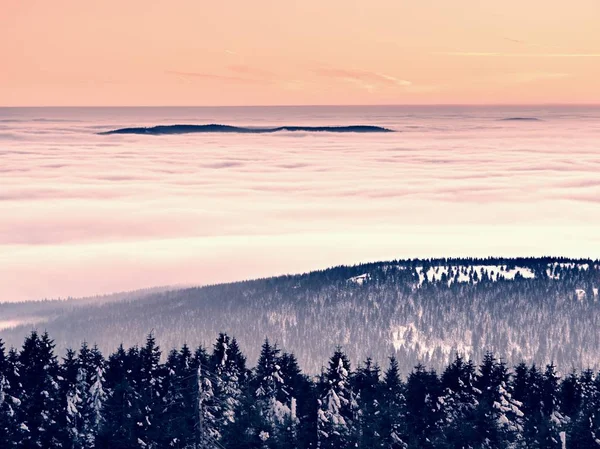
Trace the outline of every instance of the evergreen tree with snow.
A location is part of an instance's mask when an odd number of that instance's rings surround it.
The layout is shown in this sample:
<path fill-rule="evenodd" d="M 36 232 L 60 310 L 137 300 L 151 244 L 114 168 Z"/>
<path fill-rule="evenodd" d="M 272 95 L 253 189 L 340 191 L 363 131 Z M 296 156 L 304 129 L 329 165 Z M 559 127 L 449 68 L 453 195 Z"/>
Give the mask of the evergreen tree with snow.
<path fill-rule="evenodd" d="M 512 398 L 509 385 L 510 375 L 504 363 L 495 359 L 494 354 L 487 352 L 479 369 L 479 374 L 474 385 L 479 390 L 478 403 L 475 413 L 474 425 L 479 446 L 486 449 L 506 449 L 517 447 L 521 442 L 523 413 L 519 408 L 522 404 Z"/>
<path fill-rule="evenodd" d="M 559 395 L 560 397 L 560 408 L 567 421 L 575 420 L 581 407 L 582 397 L 581 385 L 578 374 L 573 370 L 561 382 Z"/>
<path fill-rule="evenodd" d="M 139 374 L 139 350 L 134 347 L 126 351 L 121 344 L 116 352 L 110 355 L 107 366 L 106 375 L 106 382 L 107 398 L 102 409 L 102 421 L 96 441 L 96 447 L 102 449 L 137 449 L 144 448 L 145 443 L 141 438 L 140 423 L 143 418 L 140 396 L 136 388 Z"/>
<path fill-rule="evenodd" d="M 405 388 L 400 377 L 398 363 L 395 357 L 390 357 L 390 361 L 389 366 L 384 375 L 383 381 L 381 385 L 381 407 L 380 430 L 381 446 L 386 449 L 406 449 L 407 429 L 405 417 L 406 413 L 406 400 L 404 392 Z"/>
<path fill-rule="evenodd" d="M 196 352 L 195 362 L 196 376 L 196 403 L 198 410 L 198 415 L 201 416 L 204 437 L 213 444 L 218 444 L 222 437 L 221 425 L 224 423 L 221 420 L 223 416 L 223 398 L 218 397 L 215 393 L 215 388 L 220 382 L 220 378 L 212 371 L 209 365 L 209 357 L 204 348 L 199 348 Z"/>
<path fill-rule="evenodd" d="M 33 331 L 25 340 L 18 358 L 18 370 L 21 390 L 19 395 L 20 405 L 17 410 L 17 420 L 19 435 L 17 446 L 24 449 L 42 448 L 47 449 L 59 448 L 61 441 L 60 435 L 61 431 L 59 414 L 61 410 L 60 403 L 58 379 L 59 367 L 58 361 L 53 351 L 55 345 L 46 332 L 41 335 Z"/>
<path fill-rule="evenodd" d="M 321 391 L 318 414 L 318 446 L 322 449 L 348 448 L 356 444 L 355 424 L 357 405 L 351 383 L 351 372 L 350 361 L 340 348 L 337 348 L 330 360 L 328 369 L 322 378 L 320 387 Z"/>
<path fill-rule="evenodd" d="M 102 405 L 106 398 L 103 386 L 104 358 L 96 346 L 90 349 L 84 341 L 76 357 L 74 351 L 68 350 L 62 364 L 60 384 L 61 388 L 61 398 L 65 410 L 64 417 L 66 424 L 66 432 L 64 437 L 67 442 L 65 446 L 74 449 L 83 448 L 87 449 L 95 447 L 98 431 L 102 417 Z"/>
<path fill-rule="evenodd" d="M 84 438 L 87 443 L 87 447 L 91 448 L 95 447 L 95 441 L 103 420 L 103 407 L 107 397 L 107 392 L 105 389 L 105 373 L 106 365 L 104 357 L 98 347 L 95 344 L 89 352 L 89 358 L 85 354 L 86 345 L 85 342 L 80 350 L 79 356 L 80 364 L 85 374 L 86 381 L 85 386 L 87 392 L 85 402 L 84 414 L 85 418 Z"/>
<path fill-rule="evenodd" d="M 83 401 L 82 396 L 83 390 L 82 386 L 83 380 L 76 354 L 73 350 L 68 349 L 62 363 L 59 378 L 61 409 L 60 417 L 61 433 L 61 446 L 76 449 L 78 449 L 86 447 L 82 438 L 83 418 L 81 411 Z"/>
<path fill-rule="evenodd" d="M 567 418 L 562 414 L 559 395 L 560 393 L 560 377 L 558 376 L 556 368 L 553 363 L 547 364 L 543 374 L 541 399 L 542 397 L 542 411 L 545 421 L 546 429 L 542 430 L 540 439 L 542 447 L 562 447 L 562 439 L 564 438 Z"/>
<path fill-rule="evenodd" d="M 270 448 L 273 441 L 269 432 L 269 428 L 266 423 L 257 404 L 254 390 L 249 384 L 245 384 L 242 393 L 234 410 L 234 419 L 224 428 L 222 437 L 223 445 L 227 447 L 245 449 L 265 449 Z"/>
<path fill-rule="evenodd" d="M 4 344 L 0 338 L 0 441 L 5 442 L 7 448 L 11 448 L 16 446 L 17 434 L 16 409 L 19 405 L 19 401 L 15 396 L 14 387 L 18 387 L 16 380 L 18 376 L 15 370 L 14 362 L 5 353 Z"/>
<path fill-rule="evenodd" d="M 278 358 L 279 371 L 282 381 L 276 397 L 279 404 L 279 418 L 274 430 L 278 446 L 292 449 L 301 447 L 305 437 L 300 434 L 310 432 L 316 433 L 316 428 L 312 425 L 317 423 L 313 419 L 316 402 L 307 379 L 302 373 L 294 354 L 284 353 Z M 303 419 L 307 422 L 304 428 L 300 427 Z"/>
<path fill-rule="evenodd" d="M 556 392 L 558 385 L 558 379 L 552 365 L 548 365 L 544 374 L 534 365 L 527 367 L 523 362 L 516 367 L 512 382 L 513 398 L 522 404 L 521 410 L 524 416 L 522 420 L 523 424 L 522 437 L 520 443 L 522 448 L 535 449 L 554 448 L 558 449 L 562 446 L 559 433 L 561 419 L 556 406 Z"/>
<path fill-rule="evenodd" d="M 370 448 L 374 449 L 382 447 L 381 434 L 381 423 L 380 370 L 377 364 L 374 364 L 369 357 L 363 365 L 358 367 L 352 379 L 353 388 L 356 393 L 357 410 L 355 431 L 359 447 Z"/>
<path fill-rule="evenodd" d="M 282 370 L 280 352 L 276 345 L 271 345 L 267 338 L 262 346 L 260 356 L 251 383 L 256 400 L 256 404 L 263 423 L 261 431 L 266 444 L 272 446 L 287 444 L 294 440 L 297 425 L 296 410 L 296 399 L 292 396 L 291 385 L 286 385 Z M 288 382 L 293 380 L 295 367 L 290 356 L 286 356 L 287 371 L 286 375 Z"/>
<path fill-rule="evenodd" d="M 192 353 L 188 346 L 184 344 L 180 351 L 174 350 L 170 352 L 165 365 L 166 369 L 166 376 L 164 380 L 165 396 L 165 405 L 160 418 L 161 432 L 162 436 L 161 441 L 163 447 L 169 447 L 179 449 L 193 447 L 196 441 L 195 426 L 197 422 L 197 393 L 196 364 Z"/>
<path fill-rule="evenodd" d="M 581 397 L 579 409 L 570 422 L 566 436 L 567 447 L 570 449 L 579 449 L 600 447 L 600 377 L 590 369 L 586 369 L 579 377 L 580 398 Z"/>
<path fill-rule="evenodd" d="M 165 374 L 164 368 L 160 363 L 161 354 L 160 349 L 153 334 L 149 334 L 146 340 L 146 344 L 139 350 L 139 376 L 135 380 L 135 384 L 139 395 L 141 416 L 137 422 L 138 430 L 138 441 L 141 447 L 151 449 L 157 449 L 162 436 L 158 422 L 164 408 L 164 390 L 163 385 Z"/>
<path fill-rule="evenodd" d="M 410 430 L 407 442 L 408 448 L 423 449 L 433 447 L 433 441 L 436 431 L 436 424 L 439 420 L 440 408 L 438 400 L 440 389 L 438 377 L 434 371 L 427 371 L 423 365 L 417 365 L 408 378 L 406 388 L 406 424 Z"/>
<path fill-rule="evenodd" d="M 477 397 L 479 391 L 475 388 L 476 368 L 471 361 L 465 361 L 458 353 L 453 362 L 446 368 L 441 377 L 441 395 L 438 399 L 440 410 L 439 432 L 436 439 L 436 447 L 458 449 L 471 446 L 477 441 L 474 431 L 473 423 L 475 410 L 478 404 Z"/>
<path fill-rule="evenodd" d="M 221 435 L 224 431 L 225 427 L 235 421 L 235 412 L 239 407 L 248 378 L 248 371 L 246 367 L 246 360 L 240 350 L 235 338 L 230 338 L 227 334 L 221 333 L 213 347 L 213 351 L 206 363 L 208 370 L 214 374 L 213 388 L 214 396 L 214 402 L 215 428 Z"/>

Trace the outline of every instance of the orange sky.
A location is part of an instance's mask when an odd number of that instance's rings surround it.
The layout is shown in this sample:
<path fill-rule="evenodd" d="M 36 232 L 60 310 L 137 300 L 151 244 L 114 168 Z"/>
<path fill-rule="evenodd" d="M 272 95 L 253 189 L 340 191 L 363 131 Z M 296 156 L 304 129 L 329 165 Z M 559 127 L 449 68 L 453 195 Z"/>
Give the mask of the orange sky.
<path fill-rule="evenodd" d="M 600 1 L 596 0 L 367 0 L 239 0 L 217 1 L 189 0 L 112 0 L 92 1 L 70 0 L 0 0 L 0 106 L 95 105 L 247 105 L 270 104 L 411 104 L 452 103 L 600 103 Z"/>

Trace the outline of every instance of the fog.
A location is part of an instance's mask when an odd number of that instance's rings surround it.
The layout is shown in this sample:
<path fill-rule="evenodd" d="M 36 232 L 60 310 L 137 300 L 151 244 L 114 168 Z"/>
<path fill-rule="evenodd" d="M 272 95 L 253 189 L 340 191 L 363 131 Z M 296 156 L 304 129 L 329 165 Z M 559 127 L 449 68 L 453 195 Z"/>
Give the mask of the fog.
<path fill-rule="evenodd" d="M 96 294 L 167 284 L 204 284 L 322 268 L 333 265 L 404 257 L 522 255 L 548 255 L 598 258 L 600 247 L 600 108 L 550 107 L 488 108 L 428 107 L 282 108 L 62 108 L 0 109 L 0 302 Z M 390 134 L 279 133 L 271 134 L 207 134 L 160 136 L 96 134 L 113 128 L 176 123 L 196 124 L 215 123 L 244 126 L 321 125 L 379 125 L 398 131 Z M 537 117 L 541 121 L 503 121 L 510 117 Z"/>

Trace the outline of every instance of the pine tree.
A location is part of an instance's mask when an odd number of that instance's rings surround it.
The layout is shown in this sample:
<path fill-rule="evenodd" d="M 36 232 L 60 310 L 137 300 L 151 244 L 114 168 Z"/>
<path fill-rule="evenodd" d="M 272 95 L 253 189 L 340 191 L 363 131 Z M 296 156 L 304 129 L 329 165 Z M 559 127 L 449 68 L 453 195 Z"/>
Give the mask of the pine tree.
<path fill-rule="evenodd" d="M 560 379 L 556 372 L 556 368 L 553 363 L 547 365 L 543 375 L 542 384 L 542 412 L 545 420 L 544 424 L 546 428 L 542 429 L 540 437 L 541 447 L 546 447 L 550 448 L 557 447 L 562 447 L 562 439 L 561 434 L 564 435 L 567 420 L 563 415 L 560 409 L 560 401 L 559 397 L 560 387 L 559 383 Z"/>
<path fill-rule="evenodd" d="M 477 440 L 474 431 L 473 423 L 475 410 L 478 404 L 477 397 L 478 392 L 475 386 L 476 373 L 474 364 L 470 361 L 465 362 L 463 358 L 457 354 L 455 359 L 445 370 L 441 377 L 441 395 L 438 401 L 441 413 L 439 425 L 439 433 L 436 439 L 440 448 L 453 448 L 457 449 L 473 445 Z"/>
<path fill-rule="evenodd" d="M 82 401 L 81 394 L 81 373 L 75 352 L 68 348 L 66 355 L 63 359 L 59 379 L 61 407 L 60 419 L 61 431 L 61 446 L 75 449 L 83 448 L 81 436 L 82 421 L 81 408 Z"/>
<path fill-rule="evenodd" d="M 180 351 L 171 350 L 166 362 L 166 376 L 164 381 L 165 395 L 165 405 L 160 419 L 161 427 L 161 447 L 169 447 L 179 449 L 193 447 L 196 438 L 194 430 L 197 420 L 196 409 L 197 397 L 196 374 L 196 365 L 192 354 L 188 346 L 184 345 Z"/>
<path fill-rule="evenodd" d="M 417 365 L 408 378 L 406 388 L 406 422 L 410 432 L 408 436 L 407 443 L 409 448 L 431 448 L 436 428 L 436 424 L 439 420 L 439 380 L 435 372 L 426 370 L 423 365 Z"/>
<path fill-rule="evenodd" d="M 513 397 L 523 404 L 521 408 L 524 415 L 521 446 L 528 449 L 561 448 L 561 443 L 557 425 L 560 424 L 558 412 L 555 405 L 556 401 L 557 378 L 552 365 L 548 366 L 544 374 L 534 365 L 529 368 L 523 363 L 516 367 L 513 382 Z"/>
<path fill-rule="evenodd" d="M 395 357 L 390 357 L 390 362 L 389 367 L 384 375 L 383 383 L 381 385 L 381 396 L 382 400 L 381 411 L 380 435 L 382 448 L 390 449 L 406 449 L 407 431 L 405 416 L 406 414 L 406 399 L 404 393 L 404 386 L 401 380 L 397 361 Z"/>
<path fill-rule="evenodd" d="M 381 424 L 380 369 L 369 357 L 365 362 L 364 366 L 358 368 L 355 373 L 352 380 L 353 388 L 356 393 L 357 410 L 356 417 L 356 436 L 359 447 L 370 448 L 374 449 L 382 446 L 381 442 L 382 422 Z"/>
<path fill-rule="evenodd" d="M 263 344 L 253 380 L 257 402 L 261 415 L 266 422 L 270 438 L 291 440 L 292 436 L 287 434 L 286 430 L 290 426 L 290 433 L 295 432 L 296 420 L 296 402 L 291 393 L 292 385 L 286 385 L 284 377 L 290 382 L 295 381 L 295 376 L 299 374 L 299 369 L 295 372 L 297 368 L 294 364 L 294 360 L 287 354 L 286 359 L 286 367 L 288 371 L 285 376 L 282 372 L 281 365 L 280 351 L 276 345 L 272 346 L 267 339 Z"/>
<path fill-rule="evenodd" d="M 228 423 L 223 432 L 224 447 L 228 447 L 244 449 L 265 449 L 269 448 L 273 441 L 270 437 L 269 430 L 257 404 L 254 388 L 246 384 L 239 398 L 238 404 L 234 410 L 234 420 Z"/>
<path fill-rule="evenodd" d="M 61 397 L 64 402 L 66 427 L 66 446 L 73 449 L 82 448 L 94 448 L 100 424 L 102 406 L 106 396 L 103 387 L 104 359 L 97 347 L 90 349 L 84 341 L 77 356 L 73 351 L 68 350 L 67 355 L 63 361 L 60 386 L 62 393 Z"/>
<path fill-rule="evenodd" d="M 575 371 L 572 371 L 563 381 L 560 386 L 560 399 L 561 411 L 569 422 L 575 419 L 581 407 L 582 396 L 581 387 L 578 375 Z"/>
<path fill-rule="evenodd" d="M 581 395 L 581 405 L 578 411 L 573 418 L 566 436 L 569 449 L 580 449 L 596 447 L 600 447 L 600 379 L 589 369 L 581 373 L 579 380 Z"/>
<path fill-rule="evenodd" d="M 347 448 L 356 444 L 354 427 L 355 415 L 357 408 L 354 393 L 351 388 L 350 377 L 350 363 L 346 355 L 338 347 L 329 362 L 329 368 L 322 378 L 321 385 L 321 397 L 319 402 L 318 421 L 318 446 L 323 449 Z"/>
<path fill-rule="evenodd" d="M 137 423 L 141 421 L 142 417 L 140 406 L 140 396 L 136 390 L 136 378 L 139 374 L 139 351 L 133 347 L 126 352 L 122 345 L 109 357 L 106 374 L 106 383 L 108 394 L 103 407 L 103 417 L 96 442 L 96 447 L 102 449 L 138 449 L 143 446 L 139 437 L 140 431 Z"/>
<path fill-rule="evenodd" d="M 15 372 L 15 367 L 10 358 L 6 356 L 3 342 L 0 338 L 0 442 L 5 442 L 7 448 L 11 448 L 16 446 L 17 433 L 16 429 L 17 425 L 15 417 L 16 413 L 15 411 L 20 401 L 13 396 L 15 393 L 11 384 L 11 379 L 15 380 L 17 376 Z"/>
<path fill-rule="evenodd" d="M 57 382 L 59 367 L 57 359 L 53 352 L 54 344 L 46 332 L 40 337 L 34 330 L 25 340 L 23 347 L 19 354 L 18 361 L 19 365 L 18 370 L 22 388 L 20 398 L 21 402 L 17 416 L 21 439 L 17 445 L 25 449 L 38 448 L 52 449 L 60 447 L 60 419 L 58 415 L 60 409 L 59 386 Z"/>
<path fill-rule="evenodd" d="M 213 387 L 215 399 L 215 407 L 214 411 L 215 419 L 215 428 L 221 435 L 224 431 L 225 427 L 235 421 L 235 412 L 239 407 L 248 377 L 246 366 L 246 359 L 242 354 L 235 338 L 231 339 L 228 335 L 221 333 L 218 337 L 209 360 L 206 362 L 210 371 L 214 373 L 215 379 Z"/>
<path fill-rule="evenodd" d="M 86 374 L 86 385 L 87 391 L 86 400 L 84 438 L 88 447 L 91 448 L 95 447 L 95 443 L 99 430 L 103 423 L 103 410 L 104 404 L 107 398 L 107 393 L 105 389 L 105 381 L 104 376 L 106 367 L 104 357 L 96 345 L 91 349 L 89 360 L 84 355 L 85 342 L 80 351 L 79 358 L 83 369 Z"/>
<path fill-rule="evenodd" d="M 300 447 L 300 421 L 298 413 L 310 415 L 309 406 L 315 406 L 315 402 L 310 402 L 310 390 L 306 387 L 307 380 L 302 374 L 294 354 L 284 353 L 277 358 L 276 371 L 280 379 L 276 393 L 269 406 L 268 414 L 270 418 L 272 433 L 270 437 L 272 447 L 293 449 Z M 312 408 L 313 414 L 316 408 Z M 308 393 L 307 397 L 302 395 Z"/>
<path fill-rule="evenodd" d="M 22 442 L 27 437 L 29 432 L 25 425 L 23 427 L 21 409 L 23 405 L 24 394 L 22 381 L 19 371 L 19 354 L 15 348 L 10 348 L 6 361 L 4 374 L 5 378 L 4 388 L 4 409 L 6 412 L 8 432 L 9 437 L 7 446 L 10 448 L 17 448 L 21 446 Z"/>
<path fill-rule="evenodd" d="M 520 443 L 523 413 L 520 409 L 521 404 L 512 398 L 509 388 L 510 376 L 505 364 L 496 360 L 493 354 L 487 352 L 480 367 L 480 372 L 475 384 L 479 394 L 477 407 L 474 420 L 475 434 L 482 448 L 497 449 L 505 449 L 515 447 Z"/>
<path fill-rule="evenodd" d="M 140 401 L 140 408 L 141 414 L 140 418 L 136 423 L 139 429 L 138 436 L 138 442 L 143 448 L 153 449 L 157 449 L 162 435 L 158 421 L 165 403 L 164 398 L 164 391 L 163 384 L 165 372 L 160 363 L 161 353 L 154 336 L 150 333 L 147 337 L 145 346 L 139 352 L 139 360 L 140 366 L 139 377 L 135 379 Z"/>
<path fill-rule="evenodd" d="M 196 398 L 197 414 L 202 421 L 203 437 L 213 444 L 217 444 L 221 440 L 222 436 L 219 419 L 222 418 L 223 402 L 215 393 L 215 386 L 220 383 L 220 380 L 214 372 L 210 370 L 209 363 L 209 357 L 204 348 L 197 348 L 195 359 L 196 379 Z"/>

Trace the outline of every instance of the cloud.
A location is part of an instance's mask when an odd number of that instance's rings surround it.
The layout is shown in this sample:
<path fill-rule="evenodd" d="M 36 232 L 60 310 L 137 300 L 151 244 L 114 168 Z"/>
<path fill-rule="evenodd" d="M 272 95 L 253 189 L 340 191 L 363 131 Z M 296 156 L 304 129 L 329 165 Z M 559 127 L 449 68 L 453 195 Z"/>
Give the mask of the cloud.
<path fill-rule="evenodd" d="M 573 75 L 566 73 L 540 72 L 533 72 L 531 73 L 514 73 L 504 74 L 500 77 L 500 81 L 505 81 L 513 83 L 528 83 L 537 81 L 548 80 L 555 80 L 568 78 Z"/>
<path fill-rule="evenodd" d="M 240 64 L 236 64 L 234 65 L 228 65 L 227 69 L 235 73 L 245 75 L 256 77 L 256 78 L 271 79 L 276 76 L 271 72 L 257 68 L 246 65 Z"/>
<path fill-rule="evenodd" d="M 377 72 L 373 72 L 360 70 L 336 69 L 326 68 L 320 68 L 315 70 L 315 73 L 320 76 L 339 79 L 356 84 L 369 91 L 373 91 L 381 87 L 407 87 L 412 86 L 412 82 L 393 76 Z"/>
<path fill-rule="evenodd" d="M 449 56 L 470 57 L 518 57 L 531 58 L 593 58 L 600 57 L 600 53 L 514 53 L 492 52 L 475 52 L 455 51 L 453 52 L 437 52 L 432 54 Z"/>
<path fill-rule="evenodd" d="M 340 238 L 340 223 L 354 236 L 328 253 L 350 258 L 383 257 L 381 252 L 363 253 L 356 250 L 357 242 L 371 251 L 374 241 L 395 255 L 409 241 L 417 254 L 439 251 L 439 246 L 425 239 L 413 241 L 411 230 L 428 226 L 428 234 L 441 236 L 447 251 L 462 250 L 467 239 L 448 239 L 448 228 L 470 229 L 469 235 L 483 235 L 503 226 L 515 227 L 500 240 L 486 239 L 469 248 L 486 253 L 502 246 L 530 250 L 528 237 L 558 225 L 572 231 L 582 224 L 590 229 L 600 221 L 597 138 L 593 125 L 594 112 L 588 109 L 531 107 L 489 109 L 448 107 L 384 108 L 348 109 L 348 116 L 337 108 L 309 109 L 276 109 L 268 110 L 158 109 L 144 113 L 122 110 L 122 116 L 90 121 L 105 126 L 112 123 L 159 124 L 168 117 L 169 123 L 221 121 L 251 126 L 316 122 L 323 124 L 363 122 L 414 131 L 388 135 L 351 136 L 345 135 L 205 135 L 171 136 L 155 139 L 144 136 L 117 137 L 97 136 L 89 123 L 72 126 L 82 134 L 61 131 L 64 127 L 45 123 L 13 124 L 9 130 L 22 138 L 2 140 L 0 151 L 0 278 L 0 296 L 5 297 L 9 288 L 23 298 L 30 287 L 51 296 L 59 291 L 53 269 L 65 274 L 60 280 L 69 291 L 76 279 L 102 279 L 102 289 L 123 289 L 127 284 L 114 276 L 121 276 L 133 285 L 144 278 L 160 284 L 178 281 L 182 267 L 192 267 L 195 275 L 214 265 L 212 257 L 224 241 L 232 242 L 223 253 L 230 275 L 240 278 L 247 276 L 243 245 L 256 245 L 247 255 L 287 267 L 299 257 L 290 244 L 319 249 L 321 241 L 311 241 L 310 232 L 321 233 L 324 242 Z M 561 253 L 563 248 L 582 254 L 598 254 L 599 243 L 594 232 L 581 232 L 577 239 L 547 239 L 539 243 L 540 250 Z M 391 80 L 358 72 L 328 72 L 333 82 L 351 74 L 387 93 L 406 92 L 421 86 L 395 87 Z M 531 70 L 504 76 L 514 82 L 558 78 L 567 74 Z M 134 277 L 133 265 L 154 259 L 157 276 Z M 306 256 L 307 264 L 329 264 L 337 261 L 324 258 L 322 249 Z M 541 117 L 540 123 L 498 122 L 499 117 Z M 244 78 L 256 76 L 243 66 L 236 73 L 225 66 L 218 73 Z M 52 134 L 31 134 L 29 129 L 52 129 Z M 189 244 L 197 238 L 208 244 L 200 249 Z M 308 82 L 327 81 L 314 75 Z M 266 236 L 264 242 L 256 240 L 259 233 Z M 389 234 L 378 232 L 384 225 Z"/>
<path fill-rule="evenodd" d="M 195 72 L 173 71 L 168 71 L 165 73 L 178 76 L 186 79 L 193 78 L 208 80 L 227 82 L 241 83 L 262 84 L 267 84 L 271 82 L 270 80 L 251 77 L 223 75 L 211 73 Z"/>
<path fill-rule="evenodd" d="M 260 84 L 272 84 L 278 82 L 277 77 L 274 73 L 258 68 L 242 64 L 233 64 L 222 69 L 232 73 L 233 74 L 226 74 L 206 72 L 169 71 L 166 73 L 179 76 L 187 79 L 192 78 L 198 78 L 226 82 Z"/>
<path fill-rule="evenodd" d="M 506 37 L 504 39 L 511 42 L 521 44 L 528 44 L 525 41 L 517 39 Z"/>

